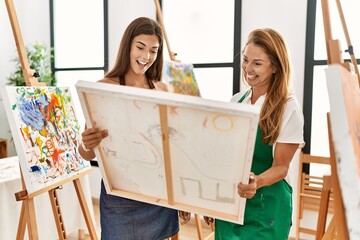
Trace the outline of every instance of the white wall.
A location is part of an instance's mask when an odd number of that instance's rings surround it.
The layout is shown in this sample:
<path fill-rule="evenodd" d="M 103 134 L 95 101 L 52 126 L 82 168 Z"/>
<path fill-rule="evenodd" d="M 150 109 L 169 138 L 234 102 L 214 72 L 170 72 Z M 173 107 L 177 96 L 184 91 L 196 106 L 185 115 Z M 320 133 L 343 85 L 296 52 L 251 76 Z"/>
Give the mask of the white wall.
<path fill-rule="evenodd" d="M 249 32 L 255 28 L 264 27 L 271 27 L 281 32 L 287 41 L 292 58 L 294 87 L 300 103 L 302 105 L 303 95 L 304 63 L 305 49 L 306 15 L 307 1 L 269 0 L 243 0 L 242 15 L 242 43 L 244 43 L 246 37 Z M 122 33 L 131 20 L 139 16 L 147 16 L 155 19 L 155 7 L 153 1 L 145 0 L 133 0 L 129 1 L 109 0 L 109 66 L 111 67 L 115 60 Z M 31 1 L 25 0 L 14 0 L 25 46 L 36 42 L 43 43 L 50 45 L 49 14 L 49 0 L 43 0 Z M 0 62 L 0 87 L 4 86 L 6 82 L 6 78 L 14 68 L 13 63 L 8 61 L 17 54 L 14 39 L 5 5 L 5 1 L 0 1 L 0 26 L 1 32 L 0 51 L 1 55 Z M 11 137 L 7 120 L 3 105 L 0 103 L 0 138 L 5 138 L 10 139 Z M 292 171 L 292 185 L 296 194 L 298 162 L 294 159 Z M 16 154 L 12 144 L 9 144 L 9 155 L 14 155 Z M 98 184 L 92 184 L 92 186 L 98 186 Z M 294 236 L 292 228 L 291 236 Z M 295 223 L 294 217 L 292 222 Z"/>
<path fill-rule="evenodd" d="M 50 46 L 50 25 L 49 0 L 39 0 L 35 1 L 21 0 L 13 0 L 19 23 L 22 36 L 24 42 L 24 46 L 30 46 L 37 42 Z M 111 68 L 115 60 L 122 33 L 127 25 L 135 18 L 141 16 L 147 16 L 155 19 L 155 6 L 153 1 L 145 0 L 135 0 L 129 1 L 109 0 L 109 65 Z M 15 68 L 14 63 L 9 60 L 17 56 L 16 46 L 5 3 L 5 1 L 0 1 L 0 33 L 1 37 L 0 46 L 0 51 L 1 55 L 0 62 L 0 87 L 3 87 L 7 81 L 6 79 Z M 2 101 L 0 101 L 0 138 L 4 138 L 8 139 L 8 146 L 9 156 L 17 155 L 14 146 L 10 141 L 11 137 L 10 128 L 6 116 L 5 110 Z"/>
<path fill-rule="evenodd" d="M 24 46 L 29 46 L 37 42 L 46 44 L 50 47 L 49 8 L 49 1 L 47 0 L 30 1 L 26 0 L 14 0 L 14 4 L 22 35 Z M 0 1 L 0 33 L 1 37 L 0 46 L 0 51 L 1 55 L 0 62 L 0 87 L 4 86 L 7 81 L 6 79 L 15 68 L 14 63 L 9 60 L 12 59 L 17 55 L 16 45 L 14 39 L 5 3 L 5 1 Z M 16 154 L 14 146 L 10 141 L 11 137 L 10 128 L 8 124 L 4 107 L 2 101 L 0 101 L 0 138 L 4 138 L 8 139 L 8 146 L 9 155 L 12 156 Z"/>
<path fill-rule="evenodd" d="M 291 55 L 293 68 L 293 76 L 294 88 L 300 104 L 302 104 L 303 94 L 304 70 L 306 27 L 306 19 L 307 1 L 271 0 L 273 1 L 263 0 L 243 0 L 242 17 L 242 28 L 241 32 L 242 36 L 242 47 L 249 32 L 254 29 L 267 27 L 276 29 L 283 35 L 288 44 L 289 50 Z"/>
<path fill-rule="evenodd" d="M 111 68 L 115 61 L 122 34 L 129 23 L 134 19 L 138 17 L 143 16 L 149 17 L 156 20 L 156 10 L 155 6 L 154 1 L 144 0 L 133 0 L 129 1 L 109 0 L 109 68 Z"/>

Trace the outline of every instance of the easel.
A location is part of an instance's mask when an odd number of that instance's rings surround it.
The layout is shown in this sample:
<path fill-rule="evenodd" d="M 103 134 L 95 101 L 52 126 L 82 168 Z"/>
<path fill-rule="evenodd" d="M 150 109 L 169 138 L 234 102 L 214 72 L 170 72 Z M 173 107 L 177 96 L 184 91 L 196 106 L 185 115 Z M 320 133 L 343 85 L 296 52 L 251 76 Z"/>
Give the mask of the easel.
<path fill-rule="evenodd" d="M 347 42 L 348 48 L 344 51 L 349 53 L 350 55 L 352 66 L 344 62 L 342 58 L 340 45 L 339 40 L 332 39 L 331 25 L 330 20 L 328 0 L 322 0 L 322 5 L 323 21 L 324 27 L 325 37 L 327 52 L 327 59 L 328 57 L 327 64 L 335 64 L 337 63 L 342 65 L 351 72 L 351 67 L 353 67 L 358 78 L 359 86 L 360 84 L 360 76 L 355 56 L 353 51 L 353 47 L 351 43 L 348 31 L 344 17 L 341 5 L 340 0 L 335 0 L 336 2 L 339 15 L 344 33 Z"/>
<path fill-rule="evenodd" d="M 155 2 L 157 17 L 159 24 L 162 28 L 164 37 L 167 47 L 170 59 L 170 60 L 175 61 L 180 61 L 176 59 L 176 53 L 172 52 L 170 46 L 168 38 L 166 32 L 162 16 L 162 12 L 159 0 L 154 0 Z M 201 223 L 201 222 L 200 218 L 198 214 L 194 214 L 198 237 L 199 240 L 202 240 L 203 238 Z M 171 239 L 173 240 L 177 240 L 178 236 L 176 234 L 176 236 Z M 211 225 L 212 231 L 213 229 L 213 225 Z"/>
<path fill-rule="evenodd" d="M 91 170 L 90 168 L 89 170 L 85 171 L 78 175 L 72 177 L 33 193 L 28 194 L 25 185 L 22 172 L 21 175 L 22 186 L 23 190 L 15 194 L 16 200 L 19 201 L 23 201 L 20 216 L 17 234 L 17 239 L 24 239 L 26 225 L 28 228 L 28 235 L 29 239 L 38 239 L 37 225 L 36 220 L 34 201 L 34 197 L 39 195 L 47 191 L 49 195 L 51 203 L 58 234 L 60 240 L 67 239 L 64 223 L 63 221 L 56 191 L 57 188 L 61 188 L 62 185 L 72 180 L 76 191 L 91 239 L 97 239 L 96 232 L 95 230 L 81 185 L 79 178 L 84 175 L 88 174 Z M 37 81 L 37 75 L 34 70 L 30 69 L 18 21 L 14 5 L 12 0 L 5 0 L 6 5 L 12 28 L 24 77 L 26 86 L 44 86 L 47 84 Z"/>
<path fill-rule="evenodd" d="M 6 139 L 0 138 L 0 158 L 4 158 L 8 157 L 7 141 Z"/>
<path fill-rule="evenodd" d="M 331 184 L 333 189 L 334 195 L 334 200 L 335 210 L 334 215 L 327 229 L 322 237 L 322 239 L 326 240 L 331 239 L 349 239 L 349 232 L 348 232 L 345 214 L 338 174 L 337 162 L 336 162 L 332 136 L 331 129 L 331 125 L 329 113 L 327 115 L 328 128 L 329 142 L 330 153 L 331 173 Z M 332 39 L 330 20 L 329 11 L 328 0 L 322 0 L 322 6 L 324 29 L 325 33 L 325 37 L 327 49 L 328 64 L 340 64 L 344 66 L 347 70 L 351 71 L 350 64 L 344 63 L 341 53 L 339 41 Z M 356 59 L 353 52 L 353 48 L 351 44 L 342 9 L 340 2 L 340 0 L 336 0 L 338 10 L 342 25 L 349 49 L 345 51 L 351 55 L 351 60 L 359 81 L 360 81 L 358 68 L 357 67 Z M 326 219 L 322 221 L 326 221 Z"/>

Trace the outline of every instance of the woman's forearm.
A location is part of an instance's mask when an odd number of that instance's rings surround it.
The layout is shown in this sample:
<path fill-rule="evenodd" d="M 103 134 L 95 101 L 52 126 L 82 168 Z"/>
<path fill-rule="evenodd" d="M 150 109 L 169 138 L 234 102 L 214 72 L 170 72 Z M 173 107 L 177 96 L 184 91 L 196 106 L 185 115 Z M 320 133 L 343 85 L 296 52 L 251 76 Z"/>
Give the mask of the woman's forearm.
<path fill-rule="evenodd" d="M 89 161 L 95 158 L 96 154 L 95 156 L 95 153 L 93 149 L 90 149 L 86 151 L 82 146 L 81 144 L 78 148 L 80 154 L 82 158 Z"/>
<path fill-rule="evenodd" d="M 257 176 L 257 189 L 262 187 L 271 185 L 283 179 L 287 176 L 288 170 L 288 166 L 282 165 L 278 165 L 276 166 L 272 166 L 271 168 Z"/>

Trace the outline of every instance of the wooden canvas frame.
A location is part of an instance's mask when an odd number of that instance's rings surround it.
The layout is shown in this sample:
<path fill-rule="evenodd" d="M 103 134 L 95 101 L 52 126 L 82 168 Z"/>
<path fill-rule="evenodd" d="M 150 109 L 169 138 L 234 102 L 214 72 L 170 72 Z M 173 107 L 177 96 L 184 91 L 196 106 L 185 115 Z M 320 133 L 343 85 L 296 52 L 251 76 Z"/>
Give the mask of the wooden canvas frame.
<path fill-rule="evenodd" d="M 66 87 L 21 87 L 7 86 L 2 89 L 2 95 L 6 112 L 17 152 L 28 196 L 30 198 L 39 194 L 55 188 L 65 183 L 76 179 L 90 172 L 91 168 L 89 162 L 81 158 L 77 150 L 80 140 L 80 128 L 73 105 L 70 88 Z"/>
<path fill-rule="evenodd" d="M 108 130 L 109 136 L 101 142 L 100 147 L 96 149 L 96 155 L 104 182 L 108 193 L 114 195 L 195 213 L 242 224 L 246 199 L 238 197 L 237 186 L 240 181 L 247 183 L 251 167 L 260 109 L 258 106 L 207 100 L 197 97 L 108 84 L 79 81 L 76 86 L 85 117 L 87 126 Z"/>

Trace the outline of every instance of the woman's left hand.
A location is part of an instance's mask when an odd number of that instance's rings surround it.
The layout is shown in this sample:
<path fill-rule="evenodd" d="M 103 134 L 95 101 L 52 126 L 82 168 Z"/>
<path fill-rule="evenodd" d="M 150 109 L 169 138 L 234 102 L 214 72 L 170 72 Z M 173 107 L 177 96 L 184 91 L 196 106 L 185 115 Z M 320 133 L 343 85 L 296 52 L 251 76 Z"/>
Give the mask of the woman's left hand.
<path fill-rule="evenodd" d="M 238 186 L 238 192 L 239 196 L 245 198 L 250 199 L 256 194 L 257 186 L 257 178 L 255 174 L 251 172 L 249 176 L 249 183 L 247 184 L 239 183 Z"/>
<path fill-rule="evenodd" d="M 183 221 L 181 223 L 182 225 L 187 223 L 187 221 L 188 223 L 191 217 L 191 213 L 190 212 L 180 211 L 179 209 L 179 216 Z"/>

